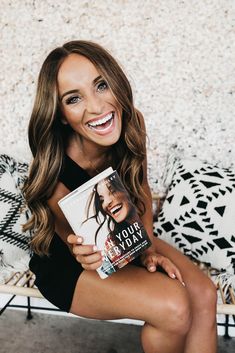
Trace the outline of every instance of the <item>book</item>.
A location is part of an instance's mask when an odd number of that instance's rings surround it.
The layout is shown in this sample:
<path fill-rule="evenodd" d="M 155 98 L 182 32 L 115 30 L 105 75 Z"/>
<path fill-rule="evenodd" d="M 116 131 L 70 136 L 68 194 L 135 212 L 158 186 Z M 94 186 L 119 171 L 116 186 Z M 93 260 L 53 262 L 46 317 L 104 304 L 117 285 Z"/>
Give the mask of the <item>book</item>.
<path fill-rule="evenodd" d="M 98 250 L 102 250 L 103 258 L 102 265 L 96 270 L 102 279 L 107 277 L 133 260 L 152 244 L 134 205 L 131 200 L 128 192 L 124 186 L 117 172 L 109 167 L 67 195 L 58 202 L 59 206 L 67 219 L 74 233 L 84 238 L 83 244 L 97 245 Z"/>

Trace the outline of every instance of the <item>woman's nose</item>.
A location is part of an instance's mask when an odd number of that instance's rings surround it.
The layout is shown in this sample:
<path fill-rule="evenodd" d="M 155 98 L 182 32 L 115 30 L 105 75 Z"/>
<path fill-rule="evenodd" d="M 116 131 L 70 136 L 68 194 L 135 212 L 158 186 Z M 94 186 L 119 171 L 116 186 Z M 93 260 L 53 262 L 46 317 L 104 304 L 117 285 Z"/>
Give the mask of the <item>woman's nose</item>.
<path fill-rule="evenodd" d="M 109 195 L 105 197 L 104 202 L 104 208 L 106 208 L 106 209 L 112 205 L 112 200 L 113 202 L 111 195 Z"/>
<path fill-rule="evenodd" d="M 102 98 L 97 94 L 92 94 L 87 98 L 87 102 L 86 107 L 88 113 L 95 114 L 102 114 L 103 112 L 103 107 L 104 103 Z"/>

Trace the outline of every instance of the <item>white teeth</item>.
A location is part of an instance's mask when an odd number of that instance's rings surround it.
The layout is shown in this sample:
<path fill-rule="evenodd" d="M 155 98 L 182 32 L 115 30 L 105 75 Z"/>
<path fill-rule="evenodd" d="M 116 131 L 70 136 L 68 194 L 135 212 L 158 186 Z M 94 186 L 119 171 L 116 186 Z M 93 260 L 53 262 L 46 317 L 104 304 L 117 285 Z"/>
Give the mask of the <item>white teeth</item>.
<path fill-rule="evenodd" d="M 111 113 L 107 115 L 103 118 L 96 121 L 90 122 L 87 124 L 93 127 L 100 125 L 101 125 L 112 119 L 113 115 L 112 113 Z"/>
<path fill-rule="evenodd" d="M 114 213 L 121 208 L 121 205 L 116 205 L 118 206 L 115 206 L 109 211 L 113 214 Z"/>

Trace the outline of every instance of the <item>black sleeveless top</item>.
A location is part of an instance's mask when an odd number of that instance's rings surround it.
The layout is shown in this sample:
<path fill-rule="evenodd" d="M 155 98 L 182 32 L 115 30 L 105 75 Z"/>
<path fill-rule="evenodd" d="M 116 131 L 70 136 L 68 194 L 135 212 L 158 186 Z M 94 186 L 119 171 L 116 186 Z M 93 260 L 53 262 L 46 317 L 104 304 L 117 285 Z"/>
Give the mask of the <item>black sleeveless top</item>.
<path fill-rule="evenodd" d="M 62 310 L 69 312 L 71 306 L 73 295 L 77 281 L 83 269 L 81 265 L 76 260 L 71 253 L 68 247 L 57 234 L 55 234 L 49 247 L 50 256 L 40 257 L 34 253 L 30 261 L 29 266 L 31 270 L 36 276 L 35 283 L 42 294 L 47 299 L 53 304 Z M 69 157 L 66 155 L 64 159 L 62 170 L 58 179 L 71 191 L 72 191 L 90 179 L 88 173 Z"/>

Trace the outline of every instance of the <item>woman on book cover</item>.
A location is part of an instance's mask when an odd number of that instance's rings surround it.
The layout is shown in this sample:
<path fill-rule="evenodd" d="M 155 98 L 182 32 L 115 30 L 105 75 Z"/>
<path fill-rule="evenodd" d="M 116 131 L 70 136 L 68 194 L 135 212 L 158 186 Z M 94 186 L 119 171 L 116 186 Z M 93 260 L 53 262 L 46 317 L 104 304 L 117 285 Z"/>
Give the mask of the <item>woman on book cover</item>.
<path fill-rule="evenodd" d="M 127 263 L 133 260 L 136 256 L 136 254 L 131 255 L 134 248 L 141 243 L 142 238 L 138 239 L 139 229 L 143 233 L 145 232 L 139 219 L 139 217 L 133 204 L 118 175 L 114 172 L 111 176 L 98 183 L 95 187 L 94 204 L 96 221 L 99 226 L 96 232 L 96 239 L 98 236 L 103 225 L 107 220 L 109 232 L 105 245 L 106 252 L 109 258 L 114 264 L 114 268 L 117 269 L 122 267 Z M 134 223 L 139 225 L 137 231 L 133 225 Z M 135 234 L 135 243 L 133 240 L 133 234 Z M 100 212 L 104 216 L 100 218 Z M 121 235 L 124 233 L 125 237 Z"/>
<path fill-rule="evenodd" d="M 32 230 L 34 234 L 31 244 L 33 253 L 29 266 L 36 276 L 36 284 L 44 296 L 55 305 L 64 310 L 80 316 L 96 319 L 117 319 L 126 318 L 143 320 L 145 323 L 142 329 L 141 340 L 144 353 L 198 353 L 216 353 L 216 290 L 214 285 L 188 258 L 153 234 L 151 194 L 147 179 L 146 136 L 144 119 L 141 113 L 135 108 L 130 83 L 117 61 L 101 46 L 92 42 L 79 40 L 69 42 L 51 51 L 45 60 L 40 71 L 35 101 L 29 124 L 29 142 L 33 157 L 27 182 L 24 189 L 25 199 L 33 215 L 23 228 Z M 132 262 L 102 281 L 95 270 L 102 264 L 102 254 L 94 244 L 84 246 L 82 237 L 74 235 L 58 205 L 59 200 L 73 190 L 110 165 L 117 170 L 125 187 L 128 191 L 152 243 L 151 247 L 145 250 L 139 259 L 141 265 Z M 166 273 L 157 270 L 160 265 Z"/>
<path fill-rule="evenodd" d="M 131 261 L 139 255 L 150 243 L 148 237 L 141 221 L 128 193 L 122 183 L 116 171 L 109 176 L 103 179 L 94 186 L 93 191 L 88 199 L 85 207 L 86 211 L 86 218 L 81 225 L 85 225 L 94 218 L 97 226 L 95 233 L 95 237 L 94 241 L 98 248 L 104 249 L 104 253 L 105 259 L 102 265 L 102 270 L 107 274 L 111 274 Z M 89 229 L 89 227 L 84 228 L 80 233 L 85 234 L 85 230 Z"/>

